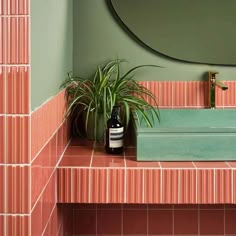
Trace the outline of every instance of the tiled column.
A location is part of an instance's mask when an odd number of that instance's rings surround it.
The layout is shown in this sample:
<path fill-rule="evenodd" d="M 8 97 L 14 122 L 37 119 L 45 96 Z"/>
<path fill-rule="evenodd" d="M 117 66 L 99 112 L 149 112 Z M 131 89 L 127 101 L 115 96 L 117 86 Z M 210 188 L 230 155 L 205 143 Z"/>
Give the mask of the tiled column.
<path fill-rule="evenodd" d="M 0 203 L 0 235 L 8 236 L 9 235 L 29 235 L 30 231 L 30 193 L 29 189 L 30 185 L 30 116 L 30 88 L 29 84 L 30 72 L 29 47 L 30 34 L 29 29 L 29 23 L 30 19 L 29 14 L 29 0 L 0 0 Z"/>

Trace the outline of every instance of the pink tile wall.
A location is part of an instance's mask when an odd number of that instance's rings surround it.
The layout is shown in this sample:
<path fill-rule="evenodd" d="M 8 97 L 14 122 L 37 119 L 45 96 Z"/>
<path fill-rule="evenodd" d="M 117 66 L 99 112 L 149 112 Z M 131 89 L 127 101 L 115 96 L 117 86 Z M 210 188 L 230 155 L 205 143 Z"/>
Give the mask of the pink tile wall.
<path fill-rule="evenodd" d="M 212 235 L 229 236 L 236 235 L 236 228 L 234 220 L 236 216 L 236 210 L 235 205 L 181 205 L 163 204 L 159 205 L 147 204 L 127 204 L 76 204 L 72 205 L 65 205 L 64 208 L 65 216 L 70 216 L 73 220 L 69 225 L 67 221 L 64 226 L 64 235 L 116 235 L 160 235 L 164 236 L 175 235 L 188 236 Z M 71 232 L 71 227 L 74 231 Z"/>
<path fill-rule="evenodd" d="M 159 108 L 204 108 L 209 107 L 209 99 L 208 82 L 200 81 L 140 81 L 139 83 L 144 86 L 151 90 L 156 96 Z M 222 81 L 229 86 L 229 90 L 223 91 L 216 87 L 216 107 L 221 108 L 236 108 L 236 93 L 235 95 L 236 87 L 236 81 Z M 154 105 L 152 101 L 148 101 L 153 105 Z"/>
<path fill-rule="evenodd" d="M 29 46 L 30 35 L 29 28 L 30 23 L 29 10 L 29 0 L 0 0 L 0 93 L 0 148 L 0 164 L 2 165 L 0 169 L 1 180 L 0 209 L 0 234 L 6 236 L 10 235 L 17 236 L 25 236 L 30 235 L 30 213 L 31 209 L 30 202 L 30 133 L 30 81 Z"/>

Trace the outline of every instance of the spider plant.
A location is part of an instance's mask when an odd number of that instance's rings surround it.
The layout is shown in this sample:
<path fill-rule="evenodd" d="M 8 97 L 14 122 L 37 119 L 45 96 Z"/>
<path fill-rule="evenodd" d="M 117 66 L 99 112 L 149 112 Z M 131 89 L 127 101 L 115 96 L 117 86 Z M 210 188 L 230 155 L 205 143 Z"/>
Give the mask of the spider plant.
<path fill-rule="evenodd" d="M 159 120 L 159 115 L 158 106 L 154 94 L 149 90 L 134 80 L 133 73 L 134 71 L 143 67 L 161 67 L 156 65 L 140 65 L 132 68 L 125 73 L 121 74 L 121 64 L 125 62 L 125 60 L 115 59 L 102 66 L 98 66 L 92 78 L 82 78 L 77 76 L 73 76 L 72 73 L 68 73 L 66 80 L 62 83 L 61 88 L 66 88 L 66 103 L 67 101 L 66 117 L 71 114 L 73 131 L 78 134 L 83 127 L 87 134 L 89 127 L 89 121 L 92 117 L 93 129 L 94 134 L 93 137 L 96 141 L 97 137 L 98 125 L 102 126 L 103 132 L 106 127 L 106 122 L 110 117 L 113 106 L 117 105 L 121 107 L 121 116 L 125 126 L 128 127 L 131 115 L 131 112 L 141 114 L 141 119 L 145 122 L 148 127 L 152 126 L 155 118 Z M 81 126 L 80 118 L 84 117 L 84 125 Z M 154 107 L 146 100 L 153 101 Z"/>

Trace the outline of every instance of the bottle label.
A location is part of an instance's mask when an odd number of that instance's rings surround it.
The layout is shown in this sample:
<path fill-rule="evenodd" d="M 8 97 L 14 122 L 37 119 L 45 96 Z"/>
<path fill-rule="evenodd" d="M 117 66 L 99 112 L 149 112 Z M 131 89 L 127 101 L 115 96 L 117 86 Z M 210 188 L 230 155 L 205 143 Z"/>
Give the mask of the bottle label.
<path fill-rule="evenodd" d="M 118 148 L 123 147 L 123 137 L 124 127 L 119 127 L 121 128 L 109 128 L 109 147 L 112 148 Z"/>

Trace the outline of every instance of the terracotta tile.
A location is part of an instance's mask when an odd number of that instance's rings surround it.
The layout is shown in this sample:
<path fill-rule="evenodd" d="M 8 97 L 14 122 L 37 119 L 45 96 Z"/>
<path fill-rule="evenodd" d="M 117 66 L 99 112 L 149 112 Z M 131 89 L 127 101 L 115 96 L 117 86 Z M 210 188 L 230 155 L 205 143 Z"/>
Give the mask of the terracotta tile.
<path fill-rule="evenodd" d="M 29 117 L 25 116 L 21 117 L 22 116 L 8 116 L 10 117 L 6 117 L 6 131 L 7 135 L 6 142 L 6 163 L 11 164 L 29 163 L 30 158 L 29 151 Z"/>
<path fill-rule="evenodd" d="M 106 210 L 121 210 L 123 206 L 123 205 L 118 203 L 116 204 L 96 204 L 97 209 Z"/>
<path fill-rule="evenodd" d="M 58 171 L 58 202 L 61 203 L 72 203 L 72 202 L 76 203 L 80 202 L 81 203 L 88 203 L 89 201 L 89 173 L 90 173 L 89 169 L 82 169 L 84 168 L 79 169 L 63 168 L 59 168 Z"/>
<path fill-rule="evenodd" d="M 92 150 L 90 146 L 69 146 L 66 151 L 65 150 L 64 156 L 75 156 L 79 157 L 83 155 L 87 156 L 91 156 L 92 154 Z"/>
<path fill-rule="evenodd" d="M 28 166 L 20 167 L 22 166 L 7 166 L 6 169 L 7 186 L 6 191 L 6 200 L 5 198 L 6 206 L 6 213 L 19 214 L 19 213 L 24 214 L 26 214 L 30 212 L 30 201 L 29 203 L 30 197 L 30 167 Z"/>
<path fill-rule="evenodd" d="M 236 162 L 232 161 L 231 162 L 227 162 L 225 163 L 229 164 L 231 168 L 236 168 Z"/>
<path fill-rule="evenodd" d="M 173 207 L 174 205 L 174 210 L 177 210 L 175 209 L 180 210 L 196 210 L 200 207 L 199 206 L 198 204 L 174 204 Z"/>
<path fill-rule="evenodd" d="M 186 107 L 191 108 L 198 107 L 199 105 L 198 90 L 199 90 L 198 86 L 199 82 L 197 81 L 190 81 L 186 83 L 186 99 L 185 103 Z"/>
<path fill-rule="evenodd" d="M 1 96 L 0 105 L 0 114 L 4 114 L 5 112 L 5 98 L 6 100 L 5 95 L 5 68 L 1 66 L 0 67 L 0 92 Z M 1 25 L 1 18 L 0 20 L 0 27 Z M 1 49 L 1 42 L 0 44 L 0 51 Z M 0 36 L 1 34 L 1 28 L 0 30 Z M 1 53 L 0 56 L 1 57 Z M 1 62 L 1 58 L 0 59 Z"/>
<path fill-rule="evenodd" d="M 235 222 L 236 216 L 236 209 L 226 209 L 225 214 L 225 234 L 227 234 L 236 235 L 236 226 Z"/>
<path fill-rule="evenodd" d="M 39 199 L 32 212 L 31 217 L 31 235 L 41 235 L 43 229 L 42 226 L 42 199 Z"/>
<path fill-rule="evenodd" d="M 212 168 L 210 169 L 217 168 L 229 168 L 229 167 L 226 162 L 217 162 L 213 161 L 215 162 L 194 162 L 194 165 L 198 168 Z"/>
<path fill-rule="evenodd" d="M 108 234 L 114 234 L 121 235 L 121 231 L 122 223 L 121 219 L 122 217 L 122 211 L 120 210 L 113 210 L 115 209 L 105 210 L 99 209 L 97 212 L 97 234 L 107 235 Z"/>
<path fill-rule="evenodd" d="M 176 108 L 183 108 L 185 107 L 186 93 L 186 82 L 184 81 L 176 81 L 174 82 L 173 83 L 173 107 Z"/>
<path fill-rule="evenodd" d="M 151 210 L 161 210 L 159 209 L 164 210 L 172 210 L 174 205 L 172 204 L 148 204 L 148 209 Z"/>
<path fill-rule="evenodd" d="M 70 143 L 70 146 L 88 146 L 93 147 L 94 143 L 93 141 L 81 138 L 75 137 L 73 137 Z"/>
<path fill-rule="evenodd" d="M 198 107 L 200 108 L 204 108 L 209 107 L 209 92 L 208 81 L 198 81 Z"/>
<path fill-rule="evenodd" d="M 54 207 L 54 209 L 50 219 L 49 225 L 51 225 L 50 229 L 50 233 L 49 236 L 56 236 L 58 231 L 58 212 L 57 207 Z"/>
<path fill-rule="evenodd" d="M 191 163 L 193 162 L 160 162 L 161 167 L 164 168 L 182 168 L 180 169 L 185 168 L 195 168 L 193 164 Z"/>
<path fill-rule="evenodd" d="M 111 203 L 124 203 L 125 201 L 125 186 L 126 188 L 125 181 L 125 170 L 123 169 L 108 169 L 108 202 Z"/>
<path fill-rule="evenodd" d="M 124 153 L 118 154 L 107 154 L 105 150 L 104 145 L 100 146 L 99 144 L 99 146 L 95 146 L 94 149 L 94 154 L 93 152 L 94 157 L 104 156 L 113 157 L 118 157 L 122 158 L 124 157 Z"/>
<path fill-rule="evenodd" d="M 73 210 L 81 210 L 79 209 L 88 210 L 92 210 L 90 209 L 96 210 L 98 205 L 110 206 L 109 205 L 111 204 L 101 204 L 85 203 L 79 203 L 77 204 L 73 204 Z"/>
<path fill-rule="evenodd" d="M 63 156 L 63 157 L 59 165 L 59 166 L 64 167 L 68 166 L 69 167 L 89 167 L 90 165 L 91 160 L 91 156 L 87 156 L 83 155 L 85 156 Z"/>
<path fill-rule="evenodd" d="M 17 236 L 21 236 L 30 235 L 30 221 L 29 216 L 23 216 L 13 215 L 15 216 L 8 215 L 10 216 L 6 216 L 6 235 Z"/>
<path fill-rule="evenodd" d="M 147 204 L 123 204 L 123 209 L 127 209 L 126 210 L 128 209 L 135 210 L 142 210 L 147 209 Z"/>
<path fill-rule="evenodd" d="M 162 172 L 162 197 L 161 199 L 162 203 L 168 204 L 169 203 L 178 203 L 178 193 L 179 189 L 178 176 L 178 170 L 163 169 Z"/>
<path fill-rule="evenodd" d="M 148 231 L 149 235 L 172 235 L 173 233 L 173 210 L 149 210 L 148 213 Z"/>
<path fill-rule="evenodd" d="M 215 203 L 232 203 L 232 179 L 231 170 L 224 170 L 218 169 L 216 170 L 215 171 Z"/>
<path fill-rule="evenodd" d="M 8 0 L 9 8 L 6 9 L 8 9 L 7 14 L 14 15 L 25 15 L 29 14 L 29 0 L 24 0 L 20 1 L 14 0 Z"/>
<path fill-rule="evenodd" d="M 96 210 L 76 210 L 75 212 L 74 210 L 73 221 L 73 234 L 78 235 L 82 234 L 86 235 L 90 234 L 91 235 L 96 235 Z"/>
<path fill-rule="evenodd" d="M 6 62 L 6 46 L 5 48 L 6 40 L 5 41 L 6 34 L 6 28 L 7 30 L 6 25 L 7 19 L 2 17 L 0 17 L 0 64 L 5 64 Z"/>
<path fill-rule="evenodd" d="M 215 92 L 215 104 L 216 108 L 220 108 L 224 107 L 225 101 L 225 93 L 226 95 L 225 91 L 221 90 L 220 88 L 216 87 Z M 226 103 L 227 105 L 227 102 Z"/>
<path fill-rule="evenodd" d="M 31 190 L 32 198 L 32 206 L 33 206 L 38 197 L 41 193 L 54 169 L 54 167 L 50 165 L 51 154 L 50 143 L 48 143 L 39 154 L 35 160 L 33 161 L 31 169 L 31 181 L 32 186 Z"/>
<path fill-rule="evenodd" d="M 198 235 L 198 210 L 174 210 L 174 235 L 194 235 L 194 234 Z"/>
<path fill-rule="evenodd" d="M 56 185 L 55 187 L 56 183 L 55 173 L 54 173 L 51 178 L 46 187 L 43 193 L 41 199 L 42 197 L 42 224 L 43 230 L 50 219 L 50 215 L 51 215 L 53 209 L 54 209 L 56 202 L 56 191 L 55 193 Z"/>
<path fill-rule="evenodd" d="M 236 204 L 236 171 L 234 168 L 232 171 L 233 178 L 232 183 L 233 181 L 233 191 L 232 189 L 233 193 L 233 199 L 232 203 L 235 204 Z"/>
<path fill-rule="evenodd" d="M 224 233 L 224 211 L 222 210 L 200 210 L 200 232 L 198 232 L 202 235 L 223 235 Z"/>
<path fill-rule="evenodd" d="M 224 91 L 219 89 L 223 95 L 224 99 L 224 107 L 234 107 L 235 109 L 236 103 L 236 92 L 235 94 L 236 85 L 235 81 L 222 81 L 228 86 L 228 90 L 226 90 Z"/>
<path fill-rule="evenodd" d="M 92 160 L 92 167 L 103 167 L 120 168 L 125 167 L 124 158 L 123 156 L 94 156 Z"/>
<path fill-rule="evenodd" d="M 223 210 L 225 206 L 224 204 L 199 204 L 199 209 L 212 210 Z"/>
<path fill-rule="evenodd" d="M 29 114 L 30 110 L 29 108 L 30 104 L 29 105 L 30 96 L 29 85 L 30 67 L 22 67 L 12 66 L 7 68 L 6 79 L 6 113 L 11 114 Z"/>
<path fill-rule="evenodd" d="M 5 216 L 1 215 L 0 216 L 0 235 L 4 235 L 4 230 L 5 226 L 4 228 L 4 224 L 5 218 L 4 220 Z"/>
<path fill-rule="evenodd" d="M 171 81 L 159 81 L 159 93 L 158 97 L 159 97 L 158 101 L 159 105 L 159 108 L 169 108 L 173 106 L 172 102 L 173 100 L 173 82 Z"/>
<path fill-rule="evenodd" d="M 182 169 L 180 170 L 179 171 L 179 197 L 178 202 L 184 204 L 182 203 L 192 204 L 196 204 L 197 202 L 197 195 L 196 188 L 197 184 L 196 179 L 197 181 L 196 174 L 196 170 L 192 169 Z"/>
<path fill-rule="evenodd" d="M 197 170 L 197 184 L 198 182 L 197 189 L 197 202 L 200 203 L 206 203 L 204 204 L 214 203 L 214 170 L 204 169 L 200 170 Z"/>
<path fill-rule="evenodd" d="M 28 64 L 29 62 L 29 17 L 12 17 L 7 19 L 7 29 L 9 29 L 6 34 L 6 49 L 7 47 L 6 56 L 6 60 L 7 64 Z"/>
<path fill-rule="evenodd" d="M 108 199 L 107 192 L 108 194 L 107 188 L 108 186 L 107 181 L 107 177 L 108 173 L 106 169 L 91 169 L 91 174 L 90 191 L 91 195 L 90 196 L 90 202 L 93 203 L 107 203 L 107 197 Z"/>
<path fill-rule="evenodd" d="M 136 157 L 136 148 L 134 147 L 126 147 L 125 150 L 125 155 L 126 159 L 128 157 Z"/>
<path fill-rule="evenodd" d="M 144 234 L 147 235 L 147 210 L 123 210 L 123 234 L 140 235 Z"/>
<path fill-rule="evenodd" d="M 5 116 L 1 116 L 0 114 L 0 163 L 5 163 Z"/>
<path fill-rule="evenodd" d="M 126 179 L 127 177 L 126 188 L 126 203 L 144 203 L 144 196 L 143 192 L 144 188 L 143 175 L 143 169 L 127 169 L 126 174 L 127 172 Z"/>
<path fill-rule="evenodd" d="M 55 167 L 56 166 L 58 161 L 57 156 L 57 138 L 56 134 L 55 134 L 50 141 L 51 155 L 50 161 L 50 165 L 51 167 Z"/>
<path fill-rule="evenodd" d="M 136 161 L 136 157 L 134 157 L 128 156 L 130 157 L 126 157 L 125 162 L 126 162 L 126 166 L 129 168 L 160 168 L 160 166 L 158 162 L 148 162 L 140 161 L 142 162 Z"/>
<path fill-rule="evenodd" d="M 144 202 L 147 203 L 160 203 L 161 201 L 161 173 L 160 169 L 145 169 L 144 172 Z"/>
<path fill-rule="evenodd" d="M 5 168 L 4 166 L 0 166 L 0 214 L 5 212 L 4 205 L 5 207 L 5 199 L 4 195 L 5 191 Z"/>

